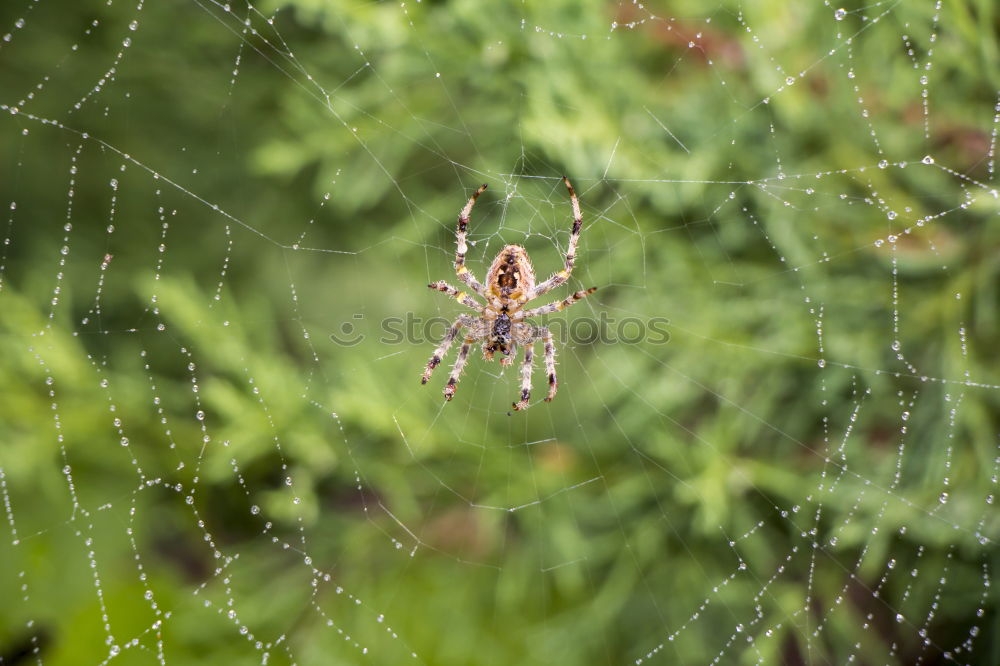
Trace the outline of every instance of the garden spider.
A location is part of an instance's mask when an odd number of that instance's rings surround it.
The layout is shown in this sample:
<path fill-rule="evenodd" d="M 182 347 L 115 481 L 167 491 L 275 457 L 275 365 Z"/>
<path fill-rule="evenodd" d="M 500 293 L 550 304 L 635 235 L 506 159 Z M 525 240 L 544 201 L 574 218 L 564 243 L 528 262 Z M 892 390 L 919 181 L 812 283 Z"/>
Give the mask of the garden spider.
<path fill-rule="evenodd" d="M 485 360 L 492 360 L 495 352 L 500 351 L 504 356 L 500 361 L 502 367 L 511 366 L 517 346 L 524 347 L 524 359 L 521 370 L 521 399 L 512 405 L 515 410 L 527 409 L 530 396 L 534 342 L 544 340 L 544 355 L 549 388 L 545 401 L 551 401 L 556 394 L 555 351 L 550 330 L 524 323 L 525 319 L 563 310 L 595 291 L 598 287 L 576 292 L 563 300 L 527 310 L 521 309 L 530 301 L 567 282 L 574 266 L 575 255 L 582 224 L 581 210 L 574 190 L 568 179 L 563 177 L 571 199 L 574 218 L 564 268 L 536 286 L 534 272 L 525 248 L 514 244 L 503 247 L 491 264 L 485 285 L 478 282 L 465 265 L 466 233 L 470 212 L 478 197 L 488 187 L 484 183 L 472 196 L 460 213 L 458 219 L 455 267 L 458 278 L 487 302 L 482 306 L 470 295 L 440 280 L 427 286 L 454 297 L 456 301 L 475 310 L 479 316 L 462 314 L 448 330 L 443 340 L 430 359 L 420 382 L 425 385 L 461 330 L 467 329 L 462 346 L 443 392 L 447 401 L 451 400 L 473 343 L 482 340 Z"/>

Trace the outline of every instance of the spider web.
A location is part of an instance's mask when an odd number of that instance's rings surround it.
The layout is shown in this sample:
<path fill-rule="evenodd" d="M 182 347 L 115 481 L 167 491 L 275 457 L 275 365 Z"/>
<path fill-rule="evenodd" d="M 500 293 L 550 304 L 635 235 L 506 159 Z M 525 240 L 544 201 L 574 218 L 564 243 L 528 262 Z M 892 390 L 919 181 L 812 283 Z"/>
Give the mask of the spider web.
<path fill-rule="evenodd" d="M 0 540 L 0 663 L 705 663 L 988 663 L 994 660 L 997 446 L 995 151 L 1000 118 L 991 12 L 986 4 L 880 2 L 864 6 L 676 5 L 509 6 L 332 3 L 84 2 L 70 8 L 38 0 L 8 3 L 0 15 L 2 143 L 0 294 L 4 385 L 0 482 L 6 537 Z M 560 393 L 547 404 L 538 367 L 531 408 L 511 416 L 519 373 L 472 356 L 451 404 L 440 397 L 455 348 L 426 388 L 417 383 L 428 355 L 460 307 L 424 286 L 442 278 L 454 284 L 454 217 L 475 186 L 490 183 L 471 215 L 469 265 L 479 278 L 503 244 L 525 244 L 541 278 L 560 268 L 572 220 L 562 174 L 574 181 L 586 219 L 569 291 L 598 285 L 599 292 L 548 321 L 570 333 L 558 342 Z M 645 331 L 652 316 L 669 319 L 670 342 L 621 341 L 623 320 Z M 617 336 L 590 338 L 603 315 Z"/>

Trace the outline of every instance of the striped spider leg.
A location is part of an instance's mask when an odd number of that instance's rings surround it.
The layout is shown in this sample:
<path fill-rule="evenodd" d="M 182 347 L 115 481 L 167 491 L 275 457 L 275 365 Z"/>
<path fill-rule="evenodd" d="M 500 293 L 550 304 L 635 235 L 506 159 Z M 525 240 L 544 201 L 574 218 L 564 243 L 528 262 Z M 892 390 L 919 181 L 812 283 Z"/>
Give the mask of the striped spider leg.
<path fill-rule="evenodd" d="M 550 278 L 539 284 L 527 293 L 525 301 L 530 301 L 567 282 L 574 268 L 576 251 L 582 227 L 582 213 L 576 193 L 569 180 L 564 176 L 563 181 L 569 192 L 574 218 L 570 239 L 563 269 L 554 274 Z"/>
<path fill-rule="evenodd" d="M 428 287 L 444 293 L 455 298 L 456 301 L 471 308 L 481 314 L 484 312 L 484 307 L 468 294 L 457 289 L 444 281 L 439 281 L 434 283 L 428 284 Z"/>
<path fill-rule="evenodd" d="M 517 323 L 515 327 L 515 337 L 524 339 L 525 354 L 521 369 L 521 389 L 520 400 L 512 405 L 517 412 L 526 409 L 530 400 L 531 390 L 531 380 L 533 369 L 534 343 L 539 340 L 543 341 L 544 359 L 549 388 L 547 397 L 543 400 L 550 402 L 556 394 L 558 385 L 555 368 L 555 348 L 551 333 L 547 327 L 536 327 L 523 323 Z"/>
<path fill-rule="evenodd" d="M 578 291 L 561 301 L 556 301 L 540 307 L 528 310 L 524 310 L 517 313 L 520 319 L 534 317 L 561 311 L 581 300 L 598 289 L 596 287 L 592 287 L 585 290 Z"/>
<path fill-rule="evenodd" d="M 456 273 L 460 280 L 467 285 L 476 293 L 488 301 L 490 300 L 486 289 L 474 276 L 465 265 L 465 256 L 468 250 L 468 246 L 466 241 L 467 227 L 470 220 L 471 211 L 477 199 L 488 186 L 484 182 L 474 193 L 459 214 L 456 233 L 456 243 L 457 241 L 455 264 Z"/>
<path fill-rule="evenodd" d="M 471 345 L 479 335 L 482 329 L 482 320 L 463 313 L 447 331 L 444 338 L 430 359 L 421 379 L 421 384 L 427 384 L 434 370 L 440 363 L 462 328 L 469 328 L 471 333 L 466 336 L 444 392 L 447 400 L 451 400 L 454 394 L 461 371 L 465 364 Z M 439 291 L 453 297 L 458 302 L 476 311 L 481 317 L 486 309 L 468 294 L 457 289 L 444 281 L 439 281 L 428 285 L 429 288 Z"/>
<path fill-rule="evenodd" d="M 421 384 L 427 384 L 434 370 L 441 362 L 456 338 L 463 328 L 468 329 L 444 391 L 447 400 L 451 400 L 457 388 L 457 384 L 467 359 L 472 344 L 477 340 L 487 337 L 488 328 L 482 320 L 467 314 L 461 314 L 447 331 L 443 339 L 428 362 L 421 379 Z"/>

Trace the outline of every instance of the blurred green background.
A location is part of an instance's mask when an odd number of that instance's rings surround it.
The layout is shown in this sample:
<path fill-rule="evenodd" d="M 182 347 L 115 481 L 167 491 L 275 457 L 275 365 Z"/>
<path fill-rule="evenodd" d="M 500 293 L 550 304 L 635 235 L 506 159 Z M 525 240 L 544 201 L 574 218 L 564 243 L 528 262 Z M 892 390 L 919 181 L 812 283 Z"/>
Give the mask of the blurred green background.
<path fill-rule="evenodd" d="M 831 6 L 819 3 L 402 2 L 267 2 L 14 0 L 0 7 L 0 265 L 0 497 L 0 663 L 350 664 L 859 663 L 1000 663 L 994 575 L 997 569 L 998 297 L 1000 261 L 994 164 L 1000 70 L 997 8 L 988 0 Z M 381 341 L 385 317 L 455 318 L 460 307 L 424 285 L 453 276 L 454 219 L 475 186 L 490 184 L 473 212 L 469 265 L 479 277 L 504 243 L 524 244 L 541 276 L 559 269 L 572 221 L 561 174 L 575 183 L 586 219 L 570 290 L 599 285 L 599 292 L 552 320 L 669 319 L 670 342 L 567 341 L 559 347 L 560 394 L 543 404 L 544 374 L 536 361 L 535 405 L 511 416 L 520 381 L 474 351 L 454 402 L 440 396 L 455 349 L 425 388 L 418 379 L 435 343 L 421 331 L 400 344 Z M 330 337 L 348 331 L 364 341 L 339 346 Z"/>

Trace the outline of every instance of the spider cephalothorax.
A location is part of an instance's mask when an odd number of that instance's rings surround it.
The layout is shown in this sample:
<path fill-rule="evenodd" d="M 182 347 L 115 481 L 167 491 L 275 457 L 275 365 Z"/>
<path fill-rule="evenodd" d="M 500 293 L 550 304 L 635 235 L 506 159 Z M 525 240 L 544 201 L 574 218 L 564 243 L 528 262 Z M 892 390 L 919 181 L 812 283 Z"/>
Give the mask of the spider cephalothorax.
<path fill-rule="evenodd" d="M 485 286 L 478 282 L 465 265 L 466 235 L 471 210 L 477 198 L 486 188 L 485 183 L 476 191 L 459 214 L 455 266 L 459 279 L 486 301 L 486 306 L 481 304 L 469 295 L 442 281 L 431 283 L 429 287 L 451 295 L 459 302 L 475 310 L 479 316 L 462 314 L 450 328 L 428 363 L 421 380 L 425 384 L 461 330 L 468 329 L 444 391 L 447 400 L 451 400 L 457 388 L 457 383 L 473 343 L 482 339 L 484 358 L 491 361 L 497 351 L 503 354 L 501 365 L 508 366 L 514 362 L 512 356 L 519 345 L 525 348 L 521 373 L 522 385 L 520 400 L 513 405 L 516 410 L 526 409 L 529 402 L 534 342 L 544 340 L 544 352 L 549 388 L 546 402 L 556 395 L 555 352 L 551 334 L 546 327 L 536 327 L 523 321 L 528 318 L 559 311 L 592 293 L 596 287 L 574 293 L 566 299 L 528 310 L 521 309 L 526 303 L 565 283 L 573 270 L 576 249 L 582 225 L 582 219 L 578 199 L 568 179 L 563 178 L 570 196 L 574 217 L 564 268 L 537 286 L 534 272 L 526 250 L 519 245 L 506 245 L 491 263 Z"/>
<path fill-rule="evenodd" d="M 492 358 L 492 354 L 498 350 L 506 356 L 509 356 L 511 352 L 511 338 L 512 320 L 506 312 L 501 312 L 493 322 L 491 339 L 489 345 L 484 351 L 489 358 Z"/>

